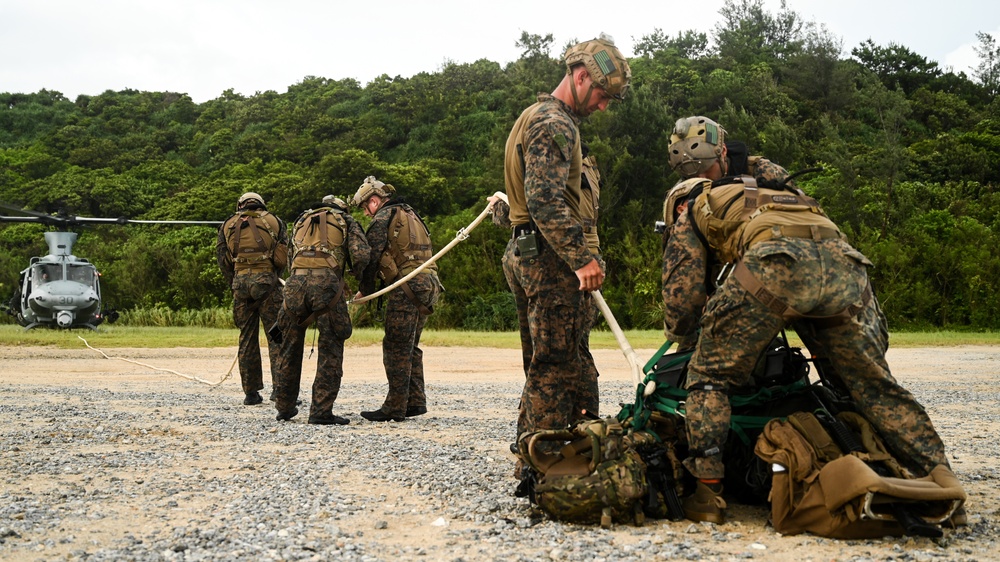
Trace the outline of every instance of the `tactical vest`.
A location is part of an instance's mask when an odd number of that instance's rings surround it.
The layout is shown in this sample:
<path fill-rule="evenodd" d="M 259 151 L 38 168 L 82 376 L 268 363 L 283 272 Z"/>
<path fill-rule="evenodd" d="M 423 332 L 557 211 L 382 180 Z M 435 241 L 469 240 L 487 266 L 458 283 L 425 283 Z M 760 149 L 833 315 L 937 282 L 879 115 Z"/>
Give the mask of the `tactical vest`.
<path fill-rule="evenodd" d="M 280 222 L 275 216 L 264 210 L 247 210 L 239 212 L 226 222 L 226 241 L 234 266 L 235 272 L 272 271 L 275 267 L 284 268 L 284 263 L 278 264 L 275 260 L 275 250 L 278 245 L 280 226 Z"/>
<path fill-rule="evenodd" d="M 343 271 L 346 258 L 344 247 L 348 226 L 342 211 L 327 207 L 304 212 L 296 221 L 292 238 L 293 253 L 292 268 L 331 268 L 339 273 Z"/>
<path fill-rule="evenodd" d="M 396 206 L 389 221 L 386 246 L 379 260 L 379 268 L 378 273 L 381 279 L 388 284 L 403 276 L 407 275 L 432 257 L 433 251 L 429 230 L 412 208 L 403 204 Z M 432 264 L 423 271 L 437 271 L 437 264 Z"/>
<path fill-rule="evenodd" d="M 722 263 L 732 262 L 742 257 L 746 250 L 756 243 L 778 236 L 819 239 L 840 237 L 840 231 L 820 208 L 816 200 L 798 191 L 759 188 L 751 176 L 742 176 L 738 178 L 727 178 L 727 183 L 705 187 L 689 208 L 699 234 L 717 254 L 718 260 Z"/>
<path fill-rule="evenodd" d="M 711 180 L 699 177 L 694 177 L 682 181 L 676 184 L 668 193 L 664 201 L 663 212 L 663 221 L 668 228 L 675 223 L 674 210 L 678 204 L 687 200 L 693 190 L 702 183 L 710 184 Z"/>
<path fill-rule="evenodd" d="M 556 102 L 540 102 L 531 106 L 524 111 L 513 127 L 505 147 L 505 187 L 510 208 L 510 222 L 514 227 L 530 223 L 531 219 L 527 204 L 524 186 L 524 180 L 526 164 L 525 155 L 528 126 L 545 104 Z M 573 220 L 584 226 L 585 233 L 588 225 L 595 226 L 597 206 L 593 194 L 585 194 L 581 186 L 581 177 L 583 173 L 582 145 L 578 142 L 571 147 L 570 168 L 565 187 L 564 196 Z M 600 250 L 595 228 L 593 237 L 587 237 L 588 247 L 595 254 Z"/>

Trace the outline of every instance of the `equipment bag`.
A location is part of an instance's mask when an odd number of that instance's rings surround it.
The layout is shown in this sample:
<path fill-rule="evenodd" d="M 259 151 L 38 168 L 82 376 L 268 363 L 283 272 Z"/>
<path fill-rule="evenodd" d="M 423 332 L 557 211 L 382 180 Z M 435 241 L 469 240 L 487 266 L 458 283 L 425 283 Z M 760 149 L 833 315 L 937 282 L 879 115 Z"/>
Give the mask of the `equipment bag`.
<path fill-rule="evenodd" d="M 554 519 L 579 523 L 599 523 L 606 529 L 614 522 L 630 522 L 641 525 L 644 521 L 643 502 L 649 491 L 646 475 L 646 466 L 638 452 L 625 441 L 621 424 L 613 418 L 600 419 L 584 421 L 571 428 L 562 430 L 544 430 L 522 434 L 518 440 L 519 453 L 529 469 L 525 478 L 534 479 L 533 490 L 529 497 L 541 510 Z"/>
<path fill-rule="evenodd" d="M 730 398 L 732 410 L 729 436 L 724 451 L 727 480 L 740 483 L 729 488 L 740 502 L 752 504 L 766 503 L 771 486 L 770 467 L 754 455 L 753 446 L 759 434 L 770 420 L 804 409 L 813 402 L 809 381 L 809 361 L 798 348 L 789 346 L 783 333 L 770 344 L 758 361 L 753 373 L 751 386 L 732 390 Z M 644 366 L 645 380 L 638 386 L 635 404 L 624 404 L 617 417 L 629 430 L 653 430 L 669 448 L 669 452 L 682 459 L 688 455 L 684 425 L 685 405 L 688 393 L 685 388 L 687 369 L 693 350 L 665 353 L 673 345 L 668 340 Z M 679 496 L 693 490 L 693 481 L 685 472 L 675 479 Z M 671 433 L 663 433 L 660 428 L 667 427 L 662 423 L 652 424 L 657 417 L 671 420 Z M 655 392 L 645 397 L 645 388 L 655 382 Z"/>
<path fill-rule="evenodd" d="M 893 535 L 941 536 L 941 526 L 967 498 L 960 484 L 948 466 L 937 465 L 926 478 L 914 478 L 896 464 L 866 420 L 854 412 L 843 412 L 834 417 L 827 411 L 817 408 L 816 413 L 800 412 L 788 416 L 786 420 L 776 419 L 767 424 L 755 447 L 756 454 L 772 466 L 771 522 L 775 530 L 783 534 L 796 534 L 808 531 L 819 536 L 842 539 L 872 538 Z"/>

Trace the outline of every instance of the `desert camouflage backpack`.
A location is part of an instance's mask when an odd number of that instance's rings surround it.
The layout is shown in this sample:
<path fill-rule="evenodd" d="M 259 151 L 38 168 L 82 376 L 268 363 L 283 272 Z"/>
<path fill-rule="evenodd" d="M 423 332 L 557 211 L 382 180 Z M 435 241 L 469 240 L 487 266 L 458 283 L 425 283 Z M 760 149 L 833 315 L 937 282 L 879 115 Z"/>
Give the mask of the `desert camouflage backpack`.
<path fill-rule="evenodd" d="M 633 522 L 640 525 L 644 520 L 643 502 L 649 491 L 646 475 L 646 466 L 639 454 L 625 438 L 621 424 L 613 418 L 583 421 L 571 428 L 560 430 L 545 430 L 521 434 L 518 440 L 519 454 L 527 465 L 527 479 L 533 479 L 533 490 L 529 497 L 543 511 L 554 519 L 579 523 L 599 523 L 606 529 L 614 522 Z"/>

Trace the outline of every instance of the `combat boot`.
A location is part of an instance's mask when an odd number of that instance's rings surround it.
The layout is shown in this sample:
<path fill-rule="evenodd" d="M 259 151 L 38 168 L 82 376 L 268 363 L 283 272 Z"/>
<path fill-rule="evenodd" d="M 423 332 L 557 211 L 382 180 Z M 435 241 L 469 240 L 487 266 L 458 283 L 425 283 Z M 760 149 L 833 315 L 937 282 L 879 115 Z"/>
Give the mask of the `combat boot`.
<path fill-rule="evenodd" d="M 264 401 L 258 390 L 253 392 L 247 393 L 243 402 L 244 405 L 255 405 L 260 404 Z"/>
<path fill-rule="evenodd" d="M 405 415 L 407 417 L 413 417 L 422 415 L 427 413 L 427 409 L 426 406 L 413 406 L 407 408 Z"/>
<path fill-rule="evenodd" d="M 329 425 L 348 425 L 351 421 L 347 418 L 335 415 L 331 413 L 318 416 L 314 416 L 310 415 L 308 419 L 308 424 Z"/>
<path fill-rule="evenodd" d="M 279 411 L 276 417 L 276 421 L 289 421 L 298 414 L 298 409 L 293 406 L 291 410 L 283 412 Z"/>
<path fill-rule="evenodd" d="M 364 411 L 360 412 L 360 415 L 367 420 L 375 422 L 383 422 L 391 420 L 397 422 L 401 422 L 405 420 L 405 417 L 399 416 L 391 416 L 380 409 L 372 411 Z"/>
<path fill-rule="evenodd" d="M 683 504 L 684 513 L 686 518 L 693 521 L 721 524 L 725 523 L 725 512 L 727 505 L 722 496 L 723 487 L 721 483 L 707 484 L 698 480 L 695 493 L 684 499 Z"/>

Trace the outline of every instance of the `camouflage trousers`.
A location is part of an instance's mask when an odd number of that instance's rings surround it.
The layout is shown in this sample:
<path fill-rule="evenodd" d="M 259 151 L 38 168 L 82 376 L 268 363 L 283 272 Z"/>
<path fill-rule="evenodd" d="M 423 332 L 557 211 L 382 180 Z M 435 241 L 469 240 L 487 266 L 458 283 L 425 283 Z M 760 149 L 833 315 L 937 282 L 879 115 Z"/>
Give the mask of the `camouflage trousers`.
<path fill-rule="evenodd" d="M 422 351 L 419 346 L 421 334 L 426 321 L 417 304 L 410 301 L 401 287 L 389 292 L 385 318 L 385 335 L 382 342 L 383 362 L 388 384 L 388 391 L 380 410 L 391 417 L 405 417 L 406 410 L 426 406 L 426 399 Z M 421 273 L 408 282 L 411 291 L 420 303 L 429 308 L 436 304 L 442 289 L 435 273 Z"/>
<path fill-rule="evenodd" d="M 318 330 L 318 349 L 317 370 L 313 384 L 309 418 L 329 417 L 339 392 L 343 375 L 344 341 L 352 336 L 352 324 L 343 295 L 335 300 L 341 281 L 333 271 L 320 269 L 309 275 L 293 275 L 288 278 L 284 290 L 284 305 L 279 316 L 279 324 L 283 337 L 276 367 L 279 373 L 275 404 L 278 412 L 287 412 L 294 407 L 299 394 L 301 381 L 304 341 L 307 326 L 299 326 L 315 312 L 321 311 L 314 320 Z"/>
<path fill-rule="evenodd" d="M 804 318 L 790 323 L 813 355 L 831 360 L 834 375 L 844 383 L 860 413 L 872 423 L 899 461 L 921 476 L 939 464 L 948 466 L 943 444 L 922 405 L 892 377 L 885 357 L 888 341 L 885 319 L 874 297 L 858 314 L 839 326 L 822 328 Z M 729 429 L 731 410 L 726 389 L 749 384 L 752 370 L 761 352 L 786 324 L 784 319 L 746 291 L 731 275 L 708 303 L 701 321 L 701 334 L 689 366 L 686 428 L 691 451 L 708 451 L 725 443 Z M 805 239 L 777 238 L 754 245 L 742 259 L 748 270 L 775 296 L 800 313 L 815 316 L 831 316 L 861 301 L 868 283 L 867 270 L 870 261 L 843 241 L 833 239 L 817 242 Z M 721 478 L 725 474 L 720 454 L 700 458 L 690 457 L 683 462 L 697 478 Z"/>
<path fill-rule="evenodd" d="M 248 273 L 235 275 L 232 286 L 234 304 L 233 311 L 234 322 L 240 331 L 239 342 L 238 361 L 243 390 L 248 394 L 263 389 L 263 378 L 259 336 L 260 325 L 263 321 L 265 332 L 275 324 L 281 306 L 282 296 L 277 275 L 273 273 Z M 267 334 L 269 362 L 272 381 L 272 387 L 277 386 L 274 365 L 277 355 L 278 346 Z"/>
<path fill-rule="evenodd" d="M 526 379 L 521 398 L 517 428 L 519 435 L 526 431 L 566 428 L 580 417 L 581 409 L 597 412 L 599 402 L 596 367 L 585 369 L 581 349 L 590 343 L 584 336 L 594 318 L 595 307 L 591 294 L 579 291 L 579 282 L 574 272 L 547 244 L 540 244 L 538 256 L 524 258 L 514 255 L 515 244 L 511 241 L 503 258 L 505 274 L 518 308 Z M 588 347 L 586 355 L 592 363 Z"/>

